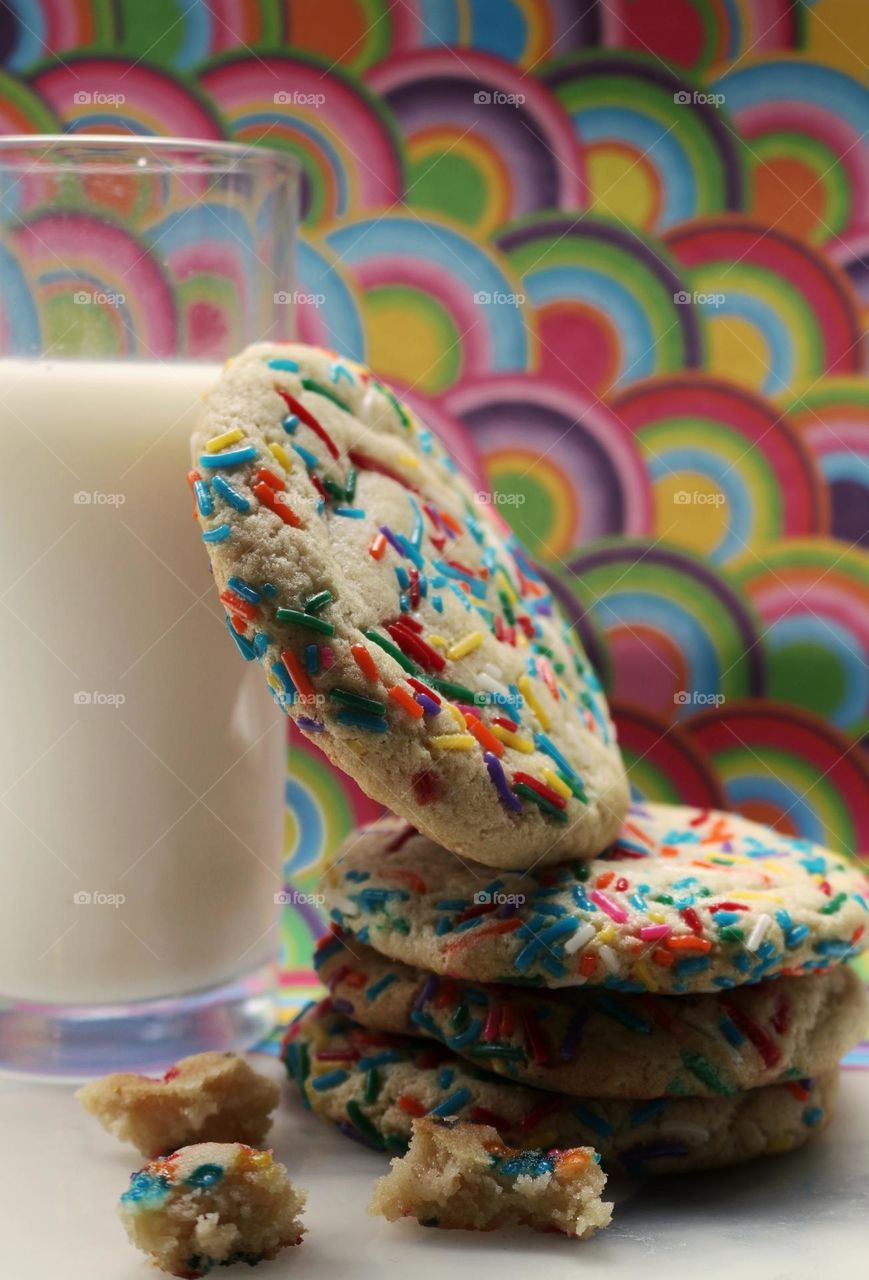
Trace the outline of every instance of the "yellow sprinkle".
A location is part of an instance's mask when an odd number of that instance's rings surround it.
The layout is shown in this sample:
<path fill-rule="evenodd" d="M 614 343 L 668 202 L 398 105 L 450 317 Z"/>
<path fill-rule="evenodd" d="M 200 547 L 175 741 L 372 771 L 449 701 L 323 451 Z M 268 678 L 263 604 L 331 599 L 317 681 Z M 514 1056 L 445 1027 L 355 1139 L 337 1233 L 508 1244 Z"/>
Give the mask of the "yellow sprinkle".
<path fill-rule="evenodd" d="M 283 686 L 278 678 L 274 675 L 270 673 L 267 677 L 267 682 L 271 688 L 278 692 L 284 692 Z"/>
<path fill-rule="evenodd" d="M 532 754 L 534 750 L 533 742 L 527 739 L 521 737 L 517 734 L 502 727 L 497 725 L 490 725 L 489 727 L 492 733 L 502 742 L 506 745 L 514 749 L 527 754 Z"/>
<path fill-rule="evenodd" d="M 657 991 L 659 987 L 650 967 L 641 959 L 635 958 L 633 962 L 633 967 L 635 971 L 649 991 Z"/>
<path fill-rule="evenodd" d="M 271 443 L 268 447 L 272 455 L 284 469 L 288 474 L 292 472 L 292 461 L 286 450 L 279 444 L 275 443 Z"/>
<path fill-rule="evenodd" d="M 516 634 L 516 644 L 518 648 L 524 648 L 529 646 L 530 642 L 527 636 L 523 630 L 519 627 Z"/>
<path fill-rule="evenodd" d="M 398 461 L 403 464 L 414 469 L 418 469 L 420 465 L 419 459 L 408 453 L 404 452 L 398 455 Z"/>
<path fill-rule="evenodd" d="M 571 790 L 555 772 L 547 768 L 543 770 L 543 776 L 548 785 L 555 791 L 566 799 L 571 798 L 572 794 Z"/>
<path fill-rule="evenodd" d="M 667 922 L 665 913 L 659 910 L 649 910 L 647 914 L 650 920 L 654 923 L 665 923 Z"/>
<path fill-rule="evenodd" d="M 474 750 L 477 744 L 475 739 L 471 734 L 458 733 L 452 734 L 436 735 L 429 739 L 431 746 L 440 749 L 448 750 L 467 751 Z"/>
<path fill-rule="evenodd" d="M 520 691 L 528 703 L 544 731 L 548 731 L 550 727 L 550 718 L 535 695 L 531 680 L 526 674 L 519 677 L 518 684 Z"/>
<path fill-rule="evenodd" d="M 451 660 L 455 660 L 463 658 L 480 646 L 483 641 L 483 636 L 481 632 L 477 631 L 468 634 L 448 648 L 447 657 Z"/>
<path fill-rule="evenodd" d="M 503 570 L 499 570 L 497 575 L 499 581 L 502 585 L 504 591 L 511 603 L 515 604 L 518 600 L 517 595 L 509 579 Z"/>
<path fill-rule="evenodd" d="M 244 438 L 244 432 L 239 428 L 235 428 L 227 431 L 220 435 L 213 438 L 205 444 L 205 451 L 209 453 L 215 453 L 228 446 Z"/>
<path fill-rule="evenodd" d="M 460 729 L 464 731 L 467 727 L 467 722 L 464 715 L 458 706 L 450 702 L 444 701 L 442 705 L 442 709 L 447 710 L 453 717 Z"/>
<path fill-rule="evenodd" d="M 616 939 L 617 935 L 614 925 L 610 923 L 597 932 L 597 942 L 607 945 Z"/>
<path fill-rule="evenodd" d="M 427 642 L 434 647 L 441 649 L 445 649 L 448 643 L 445 637 L 444 637 L 439 634 L 428 634 L 426 637 Z"/>

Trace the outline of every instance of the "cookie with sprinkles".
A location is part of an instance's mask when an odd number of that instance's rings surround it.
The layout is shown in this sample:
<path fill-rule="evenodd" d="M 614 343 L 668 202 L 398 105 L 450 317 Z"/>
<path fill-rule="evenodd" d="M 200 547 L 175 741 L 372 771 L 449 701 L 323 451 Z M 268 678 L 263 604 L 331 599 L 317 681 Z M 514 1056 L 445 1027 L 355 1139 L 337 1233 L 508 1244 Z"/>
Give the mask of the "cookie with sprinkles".
<path fill-rule="evenodd" d="M 461 859 L 393 819 L 384 819 L 348 840 L 324 876 L 323 886 L 332 920 L 383 954 L 432 972 L 497 983 L 551 986 L 601 985 L 617 991 L 675 993 L 719 991 L 773 977 L 817 972 L 848 959 L 865 949 L 869 894 L 866 872 L 848 858 L 801 839 L 791 838 L 735 814 L 650 803 L 633 809 L 616 842 L 598 859 L 495 874 L 484 866 Z"/>
<path fill-rule="evenodd" d="M 365 368 L 325 351 L 301 345 L 257 345 L 230 362 L 207 401 L 192 441 L 193 465 L 188 478 L 230 634 L 243 660 L 259 662 L 279 707 L 369 794 L 446 847 L 490 865 L 517 867 L 596 855 L 614 839 L 628 806 L 627 782 L 603 692 L 594 671 L 540 575 L 494 510 L 462 475 L 435 436 Z"/>
<path fill-rule="evenodd" d="M 820 973 L 733 988 L 730 992 L 674 996 L 614 992 L 600 988 L 546 990 L 492 985 L 439 976 L 388 959 L 341 932 L 323 937 L 314 959 L 321 980 L 331 993 L 333 1009 L 376 1031 L 432 1038 L 469 1061 L 509 1079 L 570 1095 L 639 1099 L 681 1096 L 726 1096 L 779 1081 L 814 1076 L 832 1070 L 869 1028 L 869 1005 L 865 986 L 853 969 L 842 965 Z"/>
<path fill-rule="evenodd" d="M 497 1077 L 437 1045 L 363 1028 L 334 1012 L 329 999 L 304 1009 L 287 1031 L 281 1056 L 307 1105 L 355 1140 L 398 1154 L 408 1149 L 413 1119 L 427 1115 L 493 1126 L 505 1143 L 522 1148 L 592 1147 L 600 1153 L 605 1170 L 639 1175 L 713 1168 L 796 1148 L 828 1124 L 835 1103 L 839 1074 L 838 1069 L 810 1079 L 789 1081 L 724 1097 L 639 1100 L 584 1098 L 543 1091 Z"/>

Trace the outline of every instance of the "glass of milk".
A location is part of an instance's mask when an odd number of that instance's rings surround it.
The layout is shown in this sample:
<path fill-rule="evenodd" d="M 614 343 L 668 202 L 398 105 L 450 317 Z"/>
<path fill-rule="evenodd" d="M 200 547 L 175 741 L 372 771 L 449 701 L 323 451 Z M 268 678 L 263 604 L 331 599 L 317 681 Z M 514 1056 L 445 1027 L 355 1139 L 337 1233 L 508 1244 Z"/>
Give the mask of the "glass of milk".
<path fill-rule="evenodd" d="M 205 1048 L 248 1047 L 270 1028 L 284 816 L 285 727 L 255 664 L 244 665 L 226 631 L 185 481 L 190 430 L 224 359 L 254 339 L 287 339 L 292 333 L 292 267 L 299 172 L 290 157 L 266 149 L 171 139 L 81 136 L 0 138 L 0 604 L 2 608 L 2 733 L 0 737 L 0 1069 L 67 1078 L 160 1065 Z"/>

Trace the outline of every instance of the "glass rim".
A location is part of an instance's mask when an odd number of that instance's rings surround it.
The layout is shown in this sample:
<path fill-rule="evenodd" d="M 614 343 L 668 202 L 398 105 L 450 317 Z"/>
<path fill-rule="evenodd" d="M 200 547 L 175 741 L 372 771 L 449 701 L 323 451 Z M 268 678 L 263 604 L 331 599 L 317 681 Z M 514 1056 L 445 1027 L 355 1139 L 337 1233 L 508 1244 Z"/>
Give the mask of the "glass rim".
<path fill-rule="evenodd" d="M 101 155 L 106 157 L 107 167 L 112 164 L 110 153 L 139 150 L 168 155 L 175 151 L 200 153 L 206 162 L 224 157 L 230 170 L 248 167 L 258 167 L 265 163 L 298 179 L 301 173 L 301 164 L 296 157 L 272 147 L 218 140 L 156 135 L 124 134 L 0 134 L 0 168 L 13 168 L 7 153 L 14 151 L 37 152 L 44 148 L 43 154 L 33 157 L 36 163 L 43 160 L 48 167 L 53 155 L 67 148 L 83 150 L 83 157 L 89 147 L 92 151 L 94 163 L 99 164 Z"/>

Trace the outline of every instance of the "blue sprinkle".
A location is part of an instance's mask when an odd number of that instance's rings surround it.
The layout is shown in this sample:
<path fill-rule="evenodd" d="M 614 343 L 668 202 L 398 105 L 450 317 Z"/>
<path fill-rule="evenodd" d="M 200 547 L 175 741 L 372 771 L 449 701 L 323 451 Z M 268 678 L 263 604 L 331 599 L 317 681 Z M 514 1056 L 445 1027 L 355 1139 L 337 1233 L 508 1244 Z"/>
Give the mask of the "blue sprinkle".
<path fill-rule="evenodd" d="M 471 1091 L 465 1087 L 455 1091 L 455 1092 L 437 1106 L 431 1109 L 428 1114 L 433 1116 L 440 1117 L 450 1115 L 464 1107 L 471 1098 Z"/>
<path fill-rule="evenodd" d="M 355 519 L 364 519 L 366 514 L 363 509 L 343 506 L 334 508 L 334 515 Z"/>
<path fill-rule="evenodd" d="M 823 1112 L 821 1108 L 815 1107 L 807 1107 L 804 1111 L 802 1117 L 805 1124 L 810 1127 L 815 1127 L 823 1118 Z"/>
<path fill-rule="evenodd" d="M 455 1049 L 460 1049 L 469 1045 L 478 1039 L 482 1031 L 482 1024 L 479 1019 L 473 1018 L 462 1032 L 452 1037 L 447 1041 L 448 1047 Z"/>
<path fill-rule="evenodd" d="M 305 646 L 304 657 L 305 669 L 308 674 L 315 674 L 319 671 L 320 661 L 320 652 L 319 647 L 316 643 Z"/>
<path fill-rule="evenodd" d="M 738 912 L 730 911 L 714 911 L 711 918 L 715 924 L 720 927 L 724 927 L 735 923 L 739 921 L 740 917 Z"/>
<path fill-rule="evenodd" d="M 450 1087 L 454 1078 L 454 1073 L 452 1069 L 445 1067 L 440 1072 L 438 1078 L 438 1084 L 441 1089 L 446 1089 Z"/>
<path fill-rule="evenodd" d="M 231 450 L 218 454 L 204 454 L 200 456 L 200 466 L 210 469 L 220 469 L 255 460 L 258 452 L 254 446 L 243 446 L 237 449 Z"/>
<path fill-rule="evenodd" d="M 194 484 L 193 488 L 199 514 L 204 517 L 210 516 L 213 511 L 213 502 L 209 491 L 207 482 L 198 479 Z"/>
<path fill-rule="evenodd" d="M 250 501 L 237 491 L 224 477 L 217 475 L 212 481 L 212 486 L 229 505 L 240 512 L 245 513 L 250 510 Z"/>
<path fill-rule="evenodd" d="M 129 1188 L 122 1194 L 121 1201 L 127 1203 L 158 1202 L 164 1200 L 169 1194 L 171 1187 L 170 1181 L 165 1174 L 156 1175 L 141 1170 L 131 1174 Z"/>
<path fill-rule="evenodd" d="M 283 428 L 287 434 L 294 435 L 299 424 L 299 419 L 297 415 L 293 414 L 288 414 L 283 418 L 282 423 Z"/>
<path fill-rule="evenodd" d="M 259 604 L 260 600 L 260 593 L 245 580 L 237 576 L 233 576 L 228 579 L 227 584 L 235 593 L 248 602 L 252 604 Z"/>
<path fill-rule="evenodd" d="M 219 1164 L 207 1163 L 197 1167 L 189 1176 L 184 1179 L 185 1184 L 200 1188 L 211 1188 L 221 1181 L 224 1175 L 224 1170 Z"/>
<path fill-rule="evenodd" d="M 743 1035 L 729 1018 L 723 1017 L 719 1023 L 719 1029 L 726 1040 L 734 1047 L 739 1048 L 745 1040 Z"/>
<path fill-rule="evenodd" d="M 443 613 L 443 603 L 441 595 L 433 595 L 431 601 L 432 606 L 438 614 Z"/>
<path fill-rule="evenodd" d="M 319 466 L 319 458 L 314 454 L 303 446 L 295 442 L 292 446 L 293 450 L 303 459 L 309 469 L 314 469 Z"/>
<path fill-rule="evenodd" d="M 613 1127 L 601 1117 L 587 1107 L 577 1106 L 574 1110 L 574 1115 L 590 1130 L 602 1137 L 610 1137 L 614 1131 Z"/>
<path fill-rule="evenodd" d="M 229 525 L 225 523 L 215 528 L 202 533 L 202 539 L 207 543 L 219 543 L 228 539 L 231 535 L 231 529 Z"/>
<path fill-rule="evenodd" d="M 395 573 L 400 587 L 403 591 L 409 587 L 410 580 L 407 571 L 403 566 L 400 565 L 395 567 Z"/>
<path fill-rule="evenodd" d="M 667 1099 L 654 1099 L 648 1102 L 639 1104 L 631 1110 L 630 1119 L 631 1127 L 637 1127 L 652 1119 L 667 1107 Z"/>
<path fill-rule="evenodd" d="M 342 1069 L 338 1069 L 311 1080 L 312 1087 L 319 1092 L 328 1090 L 341 1084 L 348 1078 L 348 1072 Z"/>
<path fill-rule="evenodd" d="M 268 361 L 268 367 L 278 371 L 295 372 L 299 372 L 299 366 L 297 362 L 288 358 L 276 358 Z"/>
<path fill-rule="evenodd" d="M 371 1055 L 360 1058 L 357 1064 L 357 1068 L 364 1071 L 398 1061 L 400 1057 L 398 1050 L 390 1049 L 375 1055 Z"/>
<path fill-rule="evenodd" d="M 803 923 L 793 926 L 785 932 L 785 944 L 788 949 L 793 949 L 799 945 L 810 933 L 809 926 Z"/>
<path fill-rule="evenodd" d="M 271 583 L 266 583 L 261 587 L 262 595 L 269 599 L 274 599 L 277 595 L 277 588 Z"/>
<path fill-rule="evenodd" d="M 360 712 L 353 711 L 349 709 L 343 709 L 335 716 L 338 722 L 349 727 L 356 727 L 371 732 L 384 734 L 389 731 L 387 719 Z"/>
<path fill-rule="evenodd" d="M 269 641 L 268 635 L 261 631 L 257 631 L 254 636 L 253 643 L 256 655 L 260 659 L 264 657 L 268 651 Z"/>
<path fill-rule="evenodd" d="M 438 920 L 435 929 L 436 936 L 442 936 L 447 933 L 452 931 L 453 927 L 452 923 L 448 916 L 441 916 Z"/>
<path fill-rule="evenodd" d="M 281 683 L 286 694 L 293 700 L 295 700 L 296 694 L 296 689 L 283 663 L 275 661 L 270 668 L 271 672 Z"/>
<path fill-rule="evenodd" d="M 397 975 L 389 973 L 366 989 L 365 993 L 366 997 L 369 1001 L 373 1001 L 385 990 L 397 980 Z"/>

